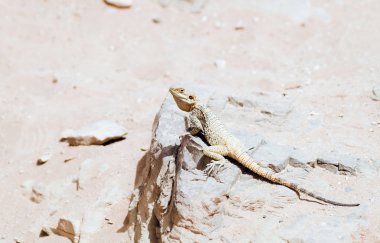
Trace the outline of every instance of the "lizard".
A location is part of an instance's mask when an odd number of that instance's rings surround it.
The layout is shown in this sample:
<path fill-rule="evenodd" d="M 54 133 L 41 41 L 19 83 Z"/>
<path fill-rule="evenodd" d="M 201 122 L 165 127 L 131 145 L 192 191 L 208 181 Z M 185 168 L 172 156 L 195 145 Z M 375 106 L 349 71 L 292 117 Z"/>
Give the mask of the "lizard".
<path fill-rule="evenodd" d="M 228 132 L 221 120 L 215 115 L 211 109 L 201 104 L 200 103 L 196 95 L 192 94 L 182 87 L 173 87 L 169 89 L 169 91 L 173 97 L 175 102 L 180 110 L 189 113 L 189 125 L 188 130 L 193 137 L 201 132 L 210 145 L 202 148 L 204 155 L 212 159 L 209 168 L 213 169 L 215 165 L 222 166 L 226 160 L 225 157 L 231 158 L 238 162 L 251 171 L 271 182 L 277 184 L 284 186 L 296 192 L 300 198 L 300 192 L 318 200 L 332 205 L 341 206 L 347 206 L 351 207 L 361 205 L 357 203 L 342 203 L 327 199 L 321 196 L 317 195 L 294 183 L 292 183 L 282 178 L 261 166 L 247 153 L 247 150 L 243 144 L 235 136 Z"/>

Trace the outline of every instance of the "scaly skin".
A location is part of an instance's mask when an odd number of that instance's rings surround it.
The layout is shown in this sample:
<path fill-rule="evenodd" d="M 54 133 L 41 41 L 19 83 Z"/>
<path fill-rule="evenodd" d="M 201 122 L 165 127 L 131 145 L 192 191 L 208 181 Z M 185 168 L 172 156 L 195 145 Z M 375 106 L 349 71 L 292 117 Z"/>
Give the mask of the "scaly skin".
<path fill-rule="evenodd" d="M 198 103 L 196 96 L 189 93 L 183 88 L 170 88 L 170 91 L 178 107 L 183 111 L 190 113 L 190 125 L 189 130 L 192 135 L 195 135 L 202 132 L 210 146 L 203 148 L 204 154 L 214 160 L 214 164 L 222 164 L 225 159 L 224 156 L 227 156 L 237 161 L 253 172 L 272 182 L 289 188 L 298 193 L 296 194 L 302 193 L 327 203 L 338 206 L 359 206 L 359 204 L 355 204 L 341 203 L 330 200 L 314 194 L 294 183 L 291 183 L 281 178 L 257 164 L 250 155 L 246 152 L 247 150 L 243 144 L 239 140 L 226 130 L 222 123 L 214 114 L 211 110 Z M 213 165 L 209 168 L 213 169 Z"/>

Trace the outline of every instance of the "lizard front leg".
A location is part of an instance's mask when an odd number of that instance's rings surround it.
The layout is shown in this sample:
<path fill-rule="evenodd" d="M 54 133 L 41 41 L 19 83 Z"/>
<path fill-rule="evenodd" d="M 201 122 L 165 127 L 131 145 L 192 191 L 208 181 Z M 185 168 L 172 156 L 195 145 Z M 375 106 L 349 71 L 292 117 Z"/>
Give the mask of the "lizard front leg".
<path fill-rule="evenodd" d="M 200 121 L 194 114 L 190 114 L 189 118 L 187 120 L 188 125 L 187 128 L 191 135 L 195 136 L 197 134 L 202 131 L 203 133 L 203 128 Z"/>
<path fill-rule="evenodd" d="M 205 171 L 207 175 L 210 175 L 214 170 L 216 166 L 218 167 L 216 171 L 217 172 L 218 172 L 228 163 L 224 157 L 225 156 L 229 155 L 229 150 L 227 146 L 221 145 L 215 145 L 217 146 L 212 146 L 204 147 L 203 149 L 203 153 L 208 157 L 212 159 L 211 163 L 209 163 L 206 167 Z"/>

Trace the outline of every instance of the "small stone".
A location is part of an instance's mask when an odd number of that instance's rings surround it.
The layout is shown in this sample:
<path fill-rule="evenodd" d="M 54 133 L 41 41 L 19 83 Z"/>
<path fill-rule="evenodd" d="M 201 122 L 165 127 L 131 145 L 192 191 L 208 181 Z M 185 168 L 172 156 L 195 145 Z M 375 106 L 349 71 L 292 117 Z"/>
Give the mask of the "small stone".
<path fill-rule="evenodd" d="M 44 154 L 37 160 L 36 164 L 39 165 L 45 164 L 52 156 L 52 154 L 50 153 L 46 153 Z"/>
<path fill-rule="evenodd" d="M 69 239 L 74 243 L 79 243 L 80 229 L 81 220 L 72 219 L 65 217 L 63 217 L 59 219 L 58 226 L 54 228 L 50 228 L 51 231 L 56 234 L 65 237 Z M 44 232 L 48 232 L 47 227 L 43 227 Z"/>
<path fill-rule="evenodd" d="M 375 85 L 377 86 L 373 87 L 371 96 L 370 96 L 372 100 L 376 101 L 380 101 L 380 85 Z"/>
<path fill-rule="evenodd" d="M 226 61 L 222 59 L 217 59 L 219 60 L 215 60 L 214 63 L 215 67 L 219 69 L 222 69 L 226 67 Z"/>
<path fill-rule="evenodd" d="M 44 237 L 49 236 L 53 234 L 53 232 L 51 228 L 47 226 L 43 226 L 40 232 L 39 238 L 40 237 Z"/>
<path fill-rule="evenodd" d="M 153 23 L 157 24 L 161 23 L 161 19 L 157 17 L 153 17 L 152 20 Z"/>
<path fill-rule="evenodd" d="M 114 223 L 110 220 L 112 219 L 106 218 L 104 219 L 108 222 L 106 223 L 112 225 Z"/>
<path fill-rule="evenodd" d="M 110 6 L 118 8 L 128 8 L 132 7 L 132 5 L 133 1 L 131 0 L 104 0 L 105 3 Z"/>
<path fill-rule="evenodd" d="M 56 212 L 57 214 L 57 210 L 54 210 L 50 212 L 49 215 L 49 216 L 53 216 Z"/>
<path fill-rule="evenodd" d="M 109 142 L 121 139 L 128 133 L 125 128 L 111 121 L 100 121 L 95 123 L 94 123 L 76 130 L 67 129 L 63 132 L 60 140 L 61 142 L 65 141 L 68 142 L 70 146 L 87 145 L 103 145 Z"/>
<path fill-rule="evenodd" d="M 47 193 L 47 191 L 45 187 L 42 183 L 35 183 L 32 187 L 32 193 L 30 199 L 30 200 L 36 203 L 40 203 L 45 197 Z"/>
<path fill-rule="evenodd" d="M 320 113 L 316 112 L 313 111 L 309 113 L 309 116 L 318 116 L 319 114 Z"/>
<path fill-rule="evenodd" d="M 302 84 L 298 82 L 291 82 L 287 84 L 286 84 L 284 88 L 285 90 L 289 90 L 302 88 Z"/>
<path fill-rule="evenodd" d="M 241 21 L 240 21 L 235 25 L 234 29 L 237 31 L 246 29 L 245 28 L 245 26 L 243 22 Z"/>
<path fill-rule="evenodd" d="M 70 158 L 66 159 L 65 158 L 64 163 L 66 163 L 70 161 L 75 159 L 75 157 Z"/>

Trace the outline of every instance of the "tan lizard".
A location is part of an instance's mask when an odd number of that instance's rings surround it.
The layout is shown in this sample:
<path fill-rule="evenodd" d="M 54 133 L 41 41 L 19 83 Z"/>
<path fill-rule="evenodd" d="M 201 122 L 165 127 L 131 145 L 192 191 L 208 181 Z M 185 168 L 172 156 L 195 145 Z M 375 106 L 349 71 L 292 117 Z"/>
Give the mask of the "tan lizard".
<path fill-rule="evenodd" d="M 224 156 L 227 156 L 237 161 L 253 172 L 266 179 L 274 183 L 279 184 L 294 190 L 297 194 L 302 193 L 327 203 L 339 206 L 359 206 L 359 204 L 339 203 L 314 194 L 294 183 L 289 182 L 279 177 L 272 172 L 258 165 L 250 155 L 246 152 L 247 150 L 243 144 L 234 136 L 228 132 L 222 123 L 209 108 L 201 105 L 198 101 L 196 96 L 190 93 L 183 88 L 170 88 L 170 91 L 178 107 L 183 111 L 190 113 L 189 119 L 190 121 L 189 130 L 192 135 L 195 135 L 202 132 L 210 146 L 204 147 L 202 152 L 207 156 L 214 160 L 211 165 L 211 169 L 216 165 L 223 165 L 225 159 Z"/>

